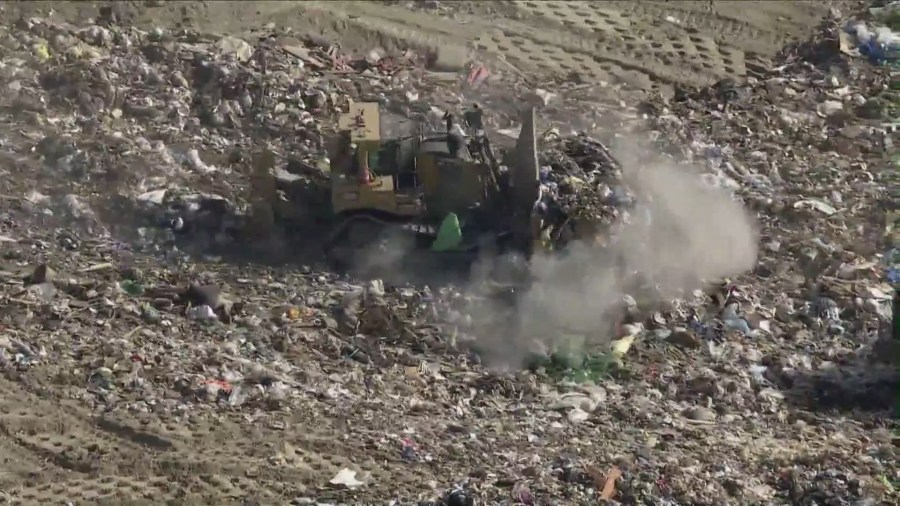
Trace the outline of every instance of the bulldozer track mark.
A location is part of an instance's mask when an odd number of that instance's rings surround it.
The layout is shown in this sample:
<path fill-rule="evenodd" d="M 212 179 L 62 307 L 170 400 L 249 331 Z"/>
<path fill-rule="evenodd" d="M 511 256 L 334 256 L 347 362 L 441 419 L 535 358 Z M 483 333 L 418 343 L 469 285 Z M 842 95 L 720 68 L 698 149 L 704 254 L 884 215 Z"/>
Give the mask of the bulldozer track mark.
<path fill-rule="evenodd" d="M 609 8 L 615 8 L 629 19 L 641 19 L 655 22 L 648 25 L 664 22 L 671 28 L 695 33 L 702 32 L 709 34 L 719 44 L 741 48 L 745 51 L 776 52 L 790 37 L 797 24 L 811 26 L 827 13 L 829 6 L 827 2 L 805 2 L 809 6 L 806 15 L 799 15 L 795 9 L 786 12 L 777 2 L 754 2 L 716 1 L 710 6 L 709 2 L 687 1 L 674 2 L 654 1 L 628 2 L 615 1 L 609 3 Z M 736 16 L 730 13 L 738 12 L 745 13 L 756 11 L 752 16 Z M 792 2 L 796 5 L 804 2 Z"/>
<path fill-rule="evenodd" d="M 628 56 L 636 54 L 636 49 L 628 43 L 620 44 L 618 50 L 613 47 L 615 43 L 602 43 L 598 41 L 580 40 L 567 36 L 558 38 L 553 46 L 547 41 L 547 35 L 537 34 L 508 36 L 497 31 L 481 39 L 479 43 L 490 51 L 506 56 L 510 60 L 551 72 L 581 72 L 601 80 L 615 80 L 624 81 L 641 88 L 649 88 L 653 82 L 674 83 L 709 84 L 717 80 L 717 75 L 710 70 L 698 64 L 687 62 L 679 68 L 643 63 L 639 59 Z"/>
<path fill-rule="evenodd" d="M 652 31 L 646 29 L 637 21 L 622 12 L 606 7 L 607 4 L 593 4 L 589 2 L 521 2 L 516 2 L 517 7 L 532 16 L 557 24 L 560 28 L 581 31 L 594 47 L 590 49 L 595 59 L 616 64 L 625 69 L 644 73 L 657 82 L 707 84 L 726 75 L 744 76 L 745 72 L 743 65 L 743 51 L 737 48 L 719 45 L 714 38 L 681 33 L 674 36 L 666 33 L 659 35 L 658 22 Z M 685 65 L 687 69 L 678 69 L 678 63 Z"/>
<path fill-rule="evenodd" d="M 18 475 L 26 475 L 35 469 L 49 465 L 57 470 L 51 475 L 63 478 L 69 475 L 80 476 L 71 482 L 55 482 L 35 483 L 31 480 L 20 480 L 16 483 L 10 483 L 5 492 L 16 501 L 36 504 L 59 501 L 63 498 L 77 498 L 91 500 L 114 495 L 119 485 L 105 486 L 108 480 L 122 480 L 114 477 L 123 474 L 133 475 L 126 496 L 160 497 L 162 489 L 146 484 L 144 477 L 150 475 L 155 456 L 151 446 L 135 443 L 132 439 L 109 434 L 95 427 L 93 419 L 85 410 L 81 410 L 65 401 L 51 402 L 12 381 L 0 378 L 0 448 L 11 447 L 14 453 L 24 457 L 23 462 L 17 462 L 13 468 L 19 470 Z M 159 477 L 156 481 L 165 484 L 171 479 Z M 104 475 L 102 479 L 87 478 L 97 474 Z"/>
<path fill-rule="evenodd" d="M 120 424 L 108 419 L 100 418 L 95 421 L 97 427 L 101 429 L 138 444 L 162 450 L 169 450 L 173 448 L 173 443 L 165 439 L 150 433 L 139 431 L 125 425 Z"/>
<path fill-rule="evenodd" d="M 57 482 L 17 488 L 11 490 L 12 504 L 57 504 L 67 501 L 89 501 L 93 504 L 150 504 L 173 499 L 174 495 L 168 492 L 168 479 L 161 477 L 146 481 L 138 481 L 126 478 L 111 476 L 105 476 L 98 478 L 75 478 Z M 141 496 L 144 500 L 134 500 Z"/>
<path fill-rule="evenodd" d="M 772 55 L 797 30 L 816 23 L 828 7 L 809 4 L 808 12 L 795 13 L 767 2 L 754 4 L 755 13 L 747 21 L 730 14 L 730 9 L 748 9 L 729 2 L 715 2 L 712 10 L 706 2 L 613 2 L 516 0 L 501 3 L 491 17 L 461 12 L 451 17 L 389 5 L 364 3 L 334 2 L 326 4 L 330 15 L 344 18 L 346 23 L 429 47 L 451 44 L 468 47 L 487 56 L 499 57 L 525 71 L 560 77 L 576 73 L 598 80 L 623 82 L 639 89 L 655 88 L 659 84 L 707 85 L 727 77 L 744 77 L 747 72 L 746 64 L 759 62 L 755 55 Z M 325 3 L 309 2 L 300 9 L 326 9 Z"/>
<path fill-rule="evenodd" d="M 55 481 L 70 474 L 67 470 L 59 469 L 47 473 L 47 465 L 45 461 L 33 452 L 11 441 L 7 438 L 0 436 L 0 463 L 2 463 L 2 471 L 0 471 L 0 497 L 3 497 L 3 492 L 17 487 L 26 480 L 39 483 L 43 480 L 50 481 Z"/>
<path fill-rule="evenodd" d="M 249 496 L 274 497 L 279 495 L 258 490 L 253 481 L 243 476 L 251 468 L 263 468 L 267 463 L 261 458 L 246 458 L 254 444 L 236 445 L 238 451 L 219 450 L 228 446 L 218 441 L 209 441 L 208 431 L 204 437 L 176 442 L 110 419 L 93 417 L 64 402 L 53 404 L 13 382 L 0 380 L 0 448 L 7 455 L 21 456 L 21 461 L 5 468 L 17 470 L 0 476 L 0 487 L 13 504 L 36 504 L 57 503 L 66 500 L 95 502 L 109 500 L 109 504 L 122 504 L 125 499 L 142 498 L 151 502 L 170 500 L 180 496 L 197 497 L 216 497 L 226 491 L 227 495 L 236 499 Z M 22 478 L 48 464 L 59 471 L 43 474 L 64 479 L 40 482 Z M 209 464 L 203 457 L 219 454 L 220 458 Z M 193 444 L 207 445 L 195 453 Z M 191 470 L 203 470 L 203 475 L 191 474 Z M 226 477 L 210 478 L 221 475 L 224 471 Z M 199 460 L 191 454 L 200 454 Z"/>
<path fill-rule="evenodd" d="M 121 444 L 134 448 L 148 447 L 157 449 L 171 447 L 171 443 L 163 438 L 150 433 L 123 426 L 106 417 L 96 417 L 67 400 L 49 400 L 9 380 L 0 380 L 0 391 L 14 392 L 18 394 L 14 399 L 6 398 L 0 400 L 0 422 L 8 427 L 12 424 L 32 417 L 37 428 L 56 420 L 57 426 L 52 428 L 54 433 L 80 433 L 91 436 L 100 441 L 108 443 L 110 447 L 116 447 Z M 17 400 L 27 398 L 28 402 Z"/>
<path fill-rule="evenodd" d="M 137 460 L 127 455 L 140 455 L 143 451 L 142 447 L 112 438 L 68 417 L 58 417 L 54 420 L 49 411 L 37 411 L 21 407 L 17 413 L 0 417 L 0 431 L 11 442 L 53 463 L 61 468 L 82 473 L 89 473 L 108 468 L 116 468 L 140 465 Z"/>
<path fill-rule="evenodd" d="M 618 11 L 604 7 L 603 4 L 597 4 L 589 2 L 548 2 L 516 1 L 512 3 L 515 8 L 527 16 L 537 18 L 542 21 L 551 21 L 568 29 L 578 29 L 601 38 L 608 37 L 622 39 L 633 30 L 632 22 Z"/>
<path fill-rule="evenodd" d="M 92 417 L 67 404 L 62 410 L 16 384 L 0 379 L 0 452 L 9 446 L 11 454 L 23 456 L 22 472 L 0 479 L 0 487 L 17 504 L 38 504 L 68 500 L 95 502 L 105 500 L 112 504 L 123 504 L 122 499 L 139 497 L 149 501 L 194 500 L 210 497 L 228 497 L 233 500 L 251 498 L 272 502 L 297 496 L 326 483 L 343 468 L 353 469 L 390 489 L 400 484 L 412 490 L 425 480 L 435 479 L 427 471 L 415 469 L 400 473 L 383 470 L 384 455 L 374 456 L 361 445 L 345 444 L 335 440 L 335 431 L 327 426 L 307 428 L 287 434 L 277 429 L 248 429 L 225 418 L 215 422 L 185 420 L 177 422 L 148 413 L 132 418 L 112 413 L 99 417 Z M 60 480 L 20 485 L 27 468 L 38 469 L 42 461 L 56 469 Z M 274 443 L 261 445 L 260 440 Z"/>
<path fill-rule="evenodd" d="M 33 435 L 22 428 L 34 424 L 34 419 L 24 419 L 21 411 L 11 416 L 20 418 L 13 423 L 8 415 L 0 418 L 0 439 L 5 439 L 1 447 L 13 446 L 28 459 L 16 464 L 24 478 L 4 485 L 4 491 L 14 504 L 37 504 L 58 503 L 64 500 L 96 501 L 105 498 L 119 497 L 123 499 L 137 496 L 149 499 L 164 497 L 165 487 L 151 485 L 152 480 L 163 485 L 169 482 L 168 478 L 147 479 L 139 478 L 129 479 L 117 477 L 113 473 L 127 472 L 129 468 L 113 460 L 102 462 L 102 458 L 124 450 L 104 446 L 77 429 L 70 434 L 53 434 L 48 431 L 37 431 Z M 35 482 L 30 476 L 37 468 L 46 467 L 48 463 L 59 470 L 46 475 L 46 469 L 41 473 L 48 477 L 64 478 L 71 475 L 79 476 L 60 480 L 47 480 Z M 40 461 L 43 465 L 31 465 L 29 461 Z M 96 474 L 101 474 L 103 478 L 91 478 Z"/>
<path fill-rule="evenodd" d="M 476 35 L 475 38 L 461 41 L 491 55 L 503 57 L 527 70 L 556 75 L 567 75 L 573 72 L 580 72 L 601 80 L 622 80 L 648 89 L 653 81 L 667 83 L 688 82 L 692 84 L 709 84 L 717 79 L 708 69 L 688 63 L 689 69 L 673 66 L 660 65 L 654 49 L 644 42 L 629 35 L 626 26 L 617 27 L 614 23 L 610 24 L 612 30 L 622 32 L 618 37 L 579 37 L 561 23 L 555 28 L 535 30 L 527 24 L 511 19 L 500 19 L 490 23 L 482 19 L 461 18 L 460 30 L 454 33 L 464 36 Z M 381 22 L 389 24 L 404 24 L 409 21 L 406 15 L 394 15 L 389 12 L 372 13 Z M 567 6 L 561 4 L 556 12 L 576 17 Z M 428 26 L 417 13 L 415 26 Z M 440 23 L 439 19 L 432 15 L 430 23 Z"/>
<path fill-rule="evenodd" d="M 330 38 L 339 37 L 345 48 L 364 53 L 378 47 L 388 50 L 411 48 L 432 53 L 447 53 L 450 67 L 461 67 L 472 57 L 498 58 L 540 77 L 566 78 L 574 72 L 596 80 L 617 80 L 643 89 L 675 84 L 706 85 L 725 77 L 745 77 L 748 65 L 754 68 L 761 66 L 790 39 L 817 24 L 837 0 L 824 2 L 730 1 L 620 1 L 596 2 L 585 0 L 505 0 L 491 3 L 455 1 L 452 15 L 379 2 L 322 1 L 288 2 L 235 2 L 223 5 L 200 4 L 192 8 L 197 26 L 208 24 L 218 32 L 247 29 L 242 19 L 282 23 Z M 227 22 L 213 25 L 211 13 L 228 10 Z M 503 72 L 506 66 L 501 64 L 496 71 Z"/>

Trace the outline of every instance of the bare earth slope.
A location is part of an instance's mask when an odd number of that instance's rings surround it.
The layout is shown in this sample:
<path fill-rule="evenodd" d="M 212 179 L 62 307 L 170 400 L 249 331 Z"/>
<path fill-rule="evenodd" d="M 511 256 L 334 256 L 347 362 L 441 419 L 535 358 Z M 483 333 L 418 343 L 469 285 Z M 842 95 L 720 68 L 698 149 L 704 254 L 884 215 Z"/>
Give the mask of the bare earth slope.
<path fill-rule="evenodd" d="M 772 1 L 731 2 L 675 1 L 618 2 L 554 1 L 445 2 L 439 9 L 409 9 L 423 2 L 284 1 L 264 2 L 153 2 L 149 8 L 138 2 L 122 2 L 121 17 L 143 27 L 180 25 L 221 33 L 238 33 L 272 23 L 339 38 L 345 47 L 367 51 L 375 47 L 425 47 L 452 54 L 447 61 L 459 64 L 468 51 L 489 58 L 500 58 L 531 76 L 577 74 L 586 81 L 624 82 L 641 90 L 678 83 L 705 85 L 726 77 L 743 77 L 748 67 L 765 62 L 790 39 L 808 33 L 837 2 L 805 1 L 788 2 Z M 93 14 L 82 2 L 54 2 L 61 18 L 84 18 Z"/>

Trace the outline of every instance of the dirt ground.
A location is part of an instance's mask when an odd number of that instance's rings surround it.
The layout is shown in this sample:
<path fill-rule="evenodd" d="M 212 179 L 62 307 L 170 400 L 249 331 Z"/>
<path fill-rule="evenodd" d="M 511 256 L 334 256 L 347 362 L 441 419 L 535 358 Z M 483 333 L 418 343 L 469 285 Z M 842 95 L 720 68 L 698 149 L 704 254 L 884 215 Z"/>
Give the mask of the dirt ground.
<path fill-rule="evenodd" d="M 762 65 L 791 38 L 805 34 L 821 20 L 835 2 L 801 1 L 657 1 L 621 2 L 556 1 L 448 2 L 261 1 L 249 2 L 120 2 L 120 16 L 139 26 L 184 26 L 217 33 L 238 34 L 273 23 L 338 41 L 347 49 L 365 52 L 377 48 L 430 48 L 439 54 L 439 62 L 448 67 L 461 66 L 473 52 L 487 59 L 499 59 L 518 71 L 537 79 L 549 75 L 575 76 L 586 81 L 624 82 L 635 88 L 647 90 L 677 84 L 707 85 L 726 77 L 745 77 L 748 68 Z M 9 10 L 45 9 L 50 4 L 60 19 L 81 20 L 95 15 L 96 9 L 85 8 L 86 2 L 21 2 L 22 6 L 7 6 Z"/>
<path fill-rule="evenodd" d="M 521 420 L 502 414 L 518 401 L 508 397 L 503 411 L 487 402 L 477 408 L 481 419 L 496 417 L 491 434 L 469 439 L 467 429 L 440 419 L 456 402 L 434 396 L 427 405 L 411 406 L 403 400 L 409 389 L 429 392 L 425 381 L 413 380 L 401 369 L 390 383 L 374 387 L 382 401 L 371 396 L 364 377 L 355 378 L 355 392 L 310 392 L 303 409 L 260 418 L 247 410 L 171 420 L 154 414 L 123 411 L 99 415 L 83 402 L 68 398 L 66 375 L 37 381 L 28 374 L 7 373 L 0 381 L 0 500 L 18 504 L 57 504 L 70 500 L 93 504 L 230 503 L 253 497 L 265 504 L 285 504 L 288 497 L 329 497 L 319 489 L 345 467 L 357 469 L 370 485 L 353 497 L 358 501 L 417 496 L 423 489 L 479 472 L 481 452 L 499 451 L 512 462 L 558 458 L 557 448 L 582 447 L 611 458 L 627 449 L 625 443 L 596 439 L 596 427 L 581 428 L 580 438 L 547 430 L 537 447 L 517 427 Z M 632 1 L 374 2 L 120 2 L 116 8 L 121 21 L 141 26 L 187 26 L 220 33 L 240 34 L 273 22 L 340 41 L 345 48 L 363 53 L 375 48 L 428 47 L 445 67 L 458 68 L 472 54 L 537 82 L 554 77 L 622 83 L 639 90 L 659 90 L 677 85 L 708 85 L 725 78 L 742 78 L 755 66 L 763 66 L 790 38 L 807 34 L 826 14 L 831 4 L 823 1 L 695 2 Z M 97 14 L 98 2 L 19 2 L 3 4 L 2 23 L 10 23 L 21 14 L 54 12 L 54 18 L 77 22 Z M 431 460 L 414 466 L 396 458 L 396 448 L 383 440 L 412 431 L 417 439 L 444 439 L 453 442 L 431 450 Z M 770 434 L 762 427 L 731 441 L 729 451 L 740 452 L 744 441 L 752 437 L 755 454 L 786 452 L 808 443 L 792 434 Z M 342 366 L 309 350 L 294 350 L 291 361 L 316 363 L 305 383 L 340 372 Z M 827 427 L 811 425 L 800 430 L 806 440 L 824 440 Z M 704 426 L 684 427 L 681 438 L 702 439 Z M 460 379 L 461 397 L 487 387 Z M 109 330 L 111 346 L 122 337 Z"/>

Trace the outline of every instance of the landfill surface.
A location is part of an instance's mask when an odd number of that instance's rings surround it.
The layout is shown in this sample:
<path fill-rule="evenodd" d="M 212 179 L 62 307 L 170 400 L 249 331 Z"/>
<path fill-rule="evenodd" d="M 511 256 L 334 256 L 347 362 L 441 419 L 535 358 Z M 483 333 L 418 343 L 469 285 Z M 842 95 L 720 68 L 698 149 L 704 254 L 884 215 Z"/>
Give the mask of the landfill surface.
<path fill-rule="evenodd" d="M 897 65 L 896 2 L 422 2 L 27 2 L 0 4 L 0 502 L 12 504 L 739 504 L 876 505 L 900 502 L 896 411 L 898 385 L 892 304 L 897 280 L 896 195 L 898 94 L 888 72 Z M 319 250 L 329 198 L 322 161 L 337 118 L 351 100 L 378 100 L 398 127 L 480 103 L 497 146 L 514 141 L 521 104 L 538 106 L 544 205 L 558 216 L 594 226 L 598 239 L 551 236 L 559 251 L 534 256 L 531 289 L 505 298 L 493 274 L 452 281 L 365 279 L 331 271 Z M 271 150 L 302 225 L 285 231 L 254 226 L 251 160 L 263 149 Z"/>

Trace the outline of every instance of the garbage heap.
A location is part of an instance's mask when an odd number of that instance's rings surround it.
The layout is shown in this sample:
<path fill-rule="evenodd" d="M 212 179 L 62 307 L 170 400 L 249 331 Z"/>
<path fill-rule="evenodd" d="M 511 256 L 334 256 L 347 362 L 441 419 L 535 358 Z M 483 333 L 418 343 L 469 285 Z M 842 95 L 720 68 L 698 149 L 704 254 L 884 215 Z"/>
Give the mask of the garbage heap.
<path fill-rule="evenodd" d="M 659 150 L 704 168 L 704 181 L 730 190 L 759 216 L 760 253 L 751 270 L 708 288 L 648 304 L 635 293 L 615 288 L 599 298 L 584 270 L 546 266 L 549 287 L 585 283 L 547 315 L 554 324 L 577 310 L 573 331 L 536 332 L 545 343 L 558 344 L 586 327 L 583 309 L 602 299 L 623 307 L 626 317 L 608 334 L 625 366 L 614 374 L 599 362 L 537 367 L 534 372 L 503 373 L 481 367 L 468 339 L 517 360 L 524 343 L 506 340 L 509 326 L 535 323 L 535 318 L 480 325 L 475 307 L 496 308 L 463 287 L 392 286 L 351 280 L 308 266 L 266 267 L 191 256 L 153 231 L 222 230 L 218 217 L 246 208 L 246 161 L 255 146 L 269 144 L 284 167 L 291 156 L 311 166 L 327 133 L 333 106 L 348 97 L 395 96 L 399 104 L 419 87 L 414 59 L 385 70 L 369 62 L 350 72 L 337 52 L 280 34 L 256 41 L 110 26 L 77 27 L 25 19 L 15 26 L 0 26 L 0 159 L 0 241 L 4 262 L 0 274 L 0 362 L 5 384 L 23 385 L 6 402 L 37 398 L 71 412 L 84 407 L 127 427 L 128 440 L 68 433 L 59 446 L 32 438 L 35 419 L 17 415 L 4 421 L 23 449 L 40 447 L 40 457 L 92 472 L 146 475 L 134 462 L 153 462 L 159 489 L 182 494 L 200 467 L 228 461 L 211 471 L 294 498 L 317 493 L 343 466 L 316 474 L 297 463 L 318 447 L 338 455 L 375 455 L 373 471 L 389 465 L 413 476 L 402 494 L 427 499 L 459 476 L 470 494 L 499 504 L 524 487 L 536 503 L 593 501 L 609 482 L 622 503 L 684 504 L 722 501 L 850 504 L 896 503 L 896 459 L 884 412 L 896 390 L 896 370 L 878 363 L 888 356 L 874 347 L 892 317 L 885 228 L 894 134 L 887 73 L 853 54 L 838 53 L 825 65 L 786 55 L 776 68 L 739 82 L 652 100 L 642 110 Z M 565 214 L 613 224 L 639 221 L 631 212 L 643 200 L 601 143 L 582 136 L 546 142 L 541 166 L 549 203 Z M 412 431 L 422 452 L 456 474 L 434 473 L 433 467 L 401 461 L 398 438 Z M 377 502 L 398 494 L 397 481 L 374 479 L 339 500 Z M 137 444 L 158 425 L 172 426 L 162 446 Z M 329 435 L 328 441 L 303 439 L 314 427 Z M 253 450 L 221 445 L 226 438 Z M 78 423 L 99 435 L 93 421 Z M 297 169 L 300 178 L 319 177 Z"/>
<path fill-rule="evenodd" d="M 612 232 L 612 226 L 623 218 L 623 213 L 633 205 L 634 197 L 624 181 L 621 166 L 606 146 L 599 141 L 583 134 L 572 138 L 552 140 L 542 147 L 540 158 L 541 163 L 540 172 L 542 191 L 548 217 L 557 227 L 552 237 L 560 248 L 575 238 L 587 239 L 589 235 L 599 237 Z"/>
<path fill-rule="evenodd" d="M 419 86 L 424 76 L 418 57 L 413 52 L 385 58 L 374 51 L 362 58 L 349 58 L 334 45 L 308 39 L 281 28 L 260 32 L 252 42 L 229 36 L 210 36 L 189 31 L 142 30 L 101 20 L 85 28 L 33 17 L 2 28 L 0 42 L 9 56 L 0 70 L 8 92 L 1 98 L 9 114 L 4 121 L 30 125 L 41 132 L 18 137 L 15 128 L 4 129 L 4 145 L 23 152 L 34 151 L 44 162 L 34 181 L 74 199 L 105 223 L 97 229 L 113 228 L 116 234 L 134 236 L 138 228 L 153 236 L 159 222 L 172 222 L 176 231 L 208 227 L 212 212 L 244 213 L 249 196 L 248 169 L 253 153 L 265 148 L 274 151 L 281 176 L 308 188 L 301 197 L 322 192 L 326 175 L 317 170 L 338 114 L 350 100 L 410 101 L 408 94 Z M 233 235 L 233 222 L 212 231 L 220 243 Z M 161 237 L 146 237 L 148 243 Z"/>

